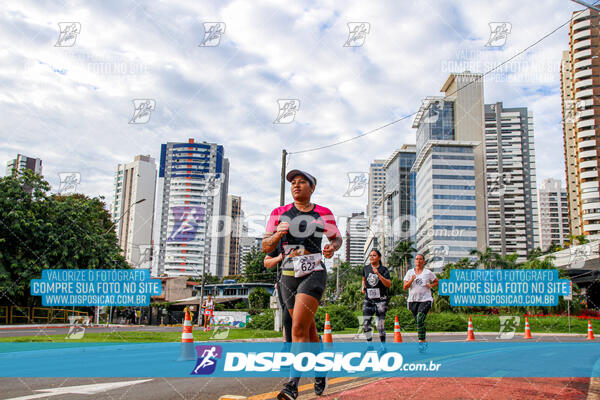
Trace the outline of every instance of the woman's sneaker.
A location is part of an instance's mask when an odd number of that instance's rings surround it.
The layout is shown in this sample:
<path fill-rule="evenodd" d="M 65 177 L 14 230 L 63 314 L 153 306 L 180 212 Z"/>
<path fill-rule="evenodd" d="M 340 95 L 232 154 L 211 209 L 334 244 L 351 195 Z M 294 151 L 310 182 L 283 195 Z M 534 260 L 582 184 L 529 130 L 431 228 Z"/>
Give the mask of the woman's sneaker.
<path fill-rule="evenodd" d="M 277 400 L 293 400 L 297 399 L 298 395 L 298 390 L 296 385 L 292 383 L 288 382 L 280 392 L 277 396 Z"/>
<path fill-rule="evenodd" d="M 320 396 L 324 393 L 328 386 L 327 378 L 325 377 L 316 377 L 315 380 L 314 386 L 314 390 L 316 395 Z"/>

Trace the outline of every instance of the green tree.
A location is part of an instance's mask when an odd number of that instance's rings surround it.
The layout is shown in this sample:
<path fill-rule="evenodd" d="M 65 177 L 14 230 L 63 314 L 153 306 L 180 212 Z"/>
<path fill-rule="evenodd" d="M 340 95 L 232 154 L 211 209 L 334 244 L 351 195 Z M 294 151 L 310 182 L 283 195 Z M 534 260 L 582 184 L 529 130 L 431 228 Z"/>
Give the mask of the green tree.
<path fill-rule="evenodd" d="M 417 251 L 413 246 L 414 242 L 410 240 L 405 240 L 397 243 L 395 247 L 390 256 L 388 263 L 390 270 L 395 270 L 397 276 L 402 278 L 406 272 L 411 261 L 413 257 L 413 253 Z"/>
<path fill-rule="evenodd" d="M 268 292 L 265 288 L 259 287 L 251 292 L 248 297 L 248 300 L 250 308 L 263 309 L 269 307 L 270 297 Z"/>
<path fill-rule="evenodd" d="M 489 247 L 487 247 L 484 252 L 474 249 L 470 251 L 470 255 L 476 256 L 475 265 L 483 267 L 485 269 L 490 269 L 495 266 L 497 266 L 500 262 L 501 258 L 499 254 L 495 252 Z"/>
<path fill-rule="evenodd" d="M 264 261 L 265 255 L 263 252 L 253 248 L 249 253 L 244 256 L 245 268 L 243 275 L 246 277 L 249 282 L 265 282 L 276 283 L 277 269 L 274 267 L 268 270 L 264 266 Z"/>
<path fill-rule="evenodd" d="M 22 174 L 15 177 L 11 176 L 0 178 L 0 266 L 0 292 L 6 294 L 0 303 L 23 305 L 40 305 L 40 297 L 29 296 L 30 279 L 40 279 L 42 269 L 101 269 L 130 268 L 121 253 L 111 216 L 107 211 L 102 198 L 90 198 L 80 193 L 66 196 L 49 194 L 50 186 L 41 176 L 27 170 Z M 31 188 L 31 192 L 24 190 L 24 187 Z"/>

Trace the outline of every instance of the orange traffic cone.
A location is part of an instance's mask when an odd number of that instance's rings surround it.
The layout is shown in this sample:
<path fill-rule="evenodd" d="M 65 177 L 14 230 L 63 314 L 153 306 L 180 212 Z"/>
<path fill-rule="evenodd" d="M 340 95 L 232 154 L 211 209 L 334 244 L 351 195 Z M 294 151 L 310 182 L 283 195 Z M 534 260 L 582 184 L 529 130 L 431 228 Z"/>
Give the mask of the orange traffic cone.
<path fill-rule="evenodd" d="M 395 317 L 394 330 L 394 338 L 393 342 L 396 343 L 402 343 L 402 338 L 399 323 L 397 314 Z"/>
<path fill-rule="evenodd" d="M 194 353 L 194 340 L 193 336 L 191 318 L 187 307 L 184 309 L 185 313 L 181 341 L 180 353 L 178 359 L 178 361 L 196 360 L 196 356 Z"/>
<path fill-rule="evenodd" d="M 466 341 L 475 341 L 473 326 L 472 321 L 470 315 L 469 317 L 468 324 L 468 328 L 467 337 Z"/>
<path fill-rule="evenodd" d="M 527 316 L 525 319 L 525 332 L 524 339 L 532 339 L 531 331 L 530 327 Z"/>
<path fill-rule="evenodd" d="M 331 327 L 330 322 L 329 314 L 327 312 L 324 327 L 324 331 L 322 339 L 323 344 L 324 343 L 333 343 Z"/>
<path fill-rule="evenodd" d="M 595 339 L 592 327 L 591 320 L 588 320 L 588 329 L 587 340 L 595 340 Z"/>

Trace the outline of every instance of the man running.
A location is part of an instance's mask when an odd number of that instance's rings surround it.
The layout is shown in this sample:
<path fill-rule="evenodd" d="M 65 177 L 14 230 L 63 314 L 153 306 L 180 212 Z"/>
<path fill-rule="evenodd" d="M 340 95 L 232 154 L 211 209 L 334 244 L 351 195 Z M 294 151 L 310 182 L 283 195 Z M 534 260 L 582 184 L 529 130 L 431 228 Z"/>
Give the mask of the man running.
<path fill-rule="evenodd" d="M 365 295 L 363 306 L 363 325 L 365 334 L 368 342 L 372 341 L 372 333 L 371 322 L 373 315 L 377 315 L 377 328 L 382 346 L 381 351 L 385 352 L 386 333 L 385 330 L 385 321 L 388 303 L 388 290 L 391 286 L 390 271 L 380 263 L 381 255 L 379 251 L 374 249 L 370 252 L 369 257 L 370 264 L 365 265 L 363 269 L 362 287 L 362 291 Z"/>
<path fill-rule="evenodd" d="M 415 258 L 415 268 L 408 270 L 404 278 L 404 289 L 409 291 L 407 306 L 414 316 L 417 326 L 419 345 L 419 352 L 425 352 L 427 348 L 426 337 L 425 319 L 427 314 L 431 308 L 433 300 L 431 289 L 438 285 L 438 278 L 429 270 L 424 268 L 425 262 L 425 257 L 421 254 L 417 254 Z"/>
<path fill-rule="evenodd" d="M 333 215 L 330 210 L 311 202 L 311 197 L 315 189 L 317 181 L 311 174 L 300 170 L 291 170 L 285 178 L 291 183 L 293 203 L 277 208 L 271 213 L 262 244 L 262 251 L 267 254 L 275 250 L 280 242 L 285 256 L 282 266 L 282 277 L 280 283 L 283 299 L 292 317 L 292 343 L 313 343 L 318 346 L 319 339 L 314 318 L 326 286 L 327 274 L 321 257 L 330 258 L 341 247 L 342 240 Z M 299 377 L 291 377 L 277 397 L 280 400 L 292 400 L 297 398 Z M 315 394 L 322 395 L 327 386 L 327 377 L 316 377 L 315 382 Z M 321 249 L 323 234 L 330 242 Z"/>

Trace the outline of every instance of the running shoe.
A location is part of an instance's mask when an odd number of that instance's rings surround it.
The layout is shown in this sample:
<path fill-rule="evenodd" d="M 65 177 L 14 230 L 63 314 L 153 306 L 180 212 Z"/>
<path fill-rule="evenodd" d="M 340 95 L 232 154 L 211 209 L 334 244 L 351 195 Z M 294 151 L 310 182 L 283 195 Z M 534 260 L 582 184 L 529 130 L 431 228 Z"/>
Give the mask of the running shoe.
<path fill-rule="evenodd" d="M 427 351 L 428 347 L 428 343 L 426 342 L 419 342 L 419 353 L 425 353 Z"/>
<path fill-rule="evenodd" d="M 290 382 L 288 382 L 277 396 L 277 400 L 293 400 L 297 399 L 298 395 L 298 390 L 296 385 Z"/>
<path fill-rule="evenodd" d="M 314 389 L 315 393 L 317 396 L 321 396 L 327 388 L 328 386 L 328 381 L 326 377 L 317 377 L 315 378 Z"/>

